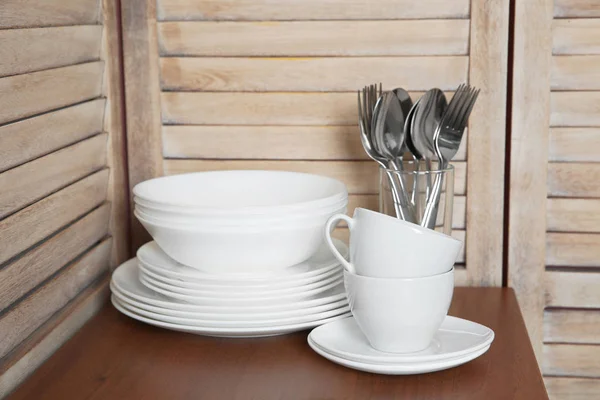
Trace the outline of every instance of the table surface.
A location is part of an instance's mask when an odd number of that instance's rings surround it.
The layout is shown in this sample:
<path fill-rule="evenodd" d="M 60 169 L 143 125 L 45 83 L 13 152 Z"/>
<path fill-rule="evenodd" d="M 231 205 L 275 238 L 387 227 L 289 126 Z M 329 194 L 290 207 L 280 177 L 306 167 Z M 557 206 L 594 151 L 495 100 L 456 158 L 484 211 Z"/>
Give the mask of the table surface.
<path fill-rule="evenodd" d="M 496 332 L 495 340 L 486 354 L 464 365 L 444 371 L 412 376 L 385 376 L 356 371 L 335 364 L 312 352 L 306 341 L 307 331 L 276 337 L 249 339 L 230 339 L 205 337 L 164 330 L 140 323 L 120 314 L 109 304 L 7 398 L 12 399 L 189 399 L 393 399 L 548 399 L 544 385 L 513 290 L 506 288 L 456 288 L 450 314 L 484 324 Z"/>

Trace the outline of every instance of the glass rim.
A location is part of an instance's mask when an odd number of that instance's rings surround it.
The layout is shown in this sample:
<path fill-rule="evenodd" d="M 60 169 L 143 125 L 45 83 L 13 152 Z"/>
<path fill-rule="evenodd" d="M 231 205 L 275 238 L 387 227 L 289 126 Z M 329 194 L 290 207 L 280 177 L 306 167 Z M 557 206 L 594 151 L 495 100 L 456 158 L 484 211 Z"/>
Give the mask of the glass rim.
<path fill-rule="evenodd" d="M 446 168 L 442 169 L 420 170 L 398 170 L 394 169 L 386 168 L 380 165 L 379 167 L 380 171 L 390 172 L 394 174 L 419 175 L 439 174 L 450 173 L 454 173 L 455 168 L 452 164 L 448 164 Z M 403 161 L 403 164 L 416 164 L 416 162 L 411 160 L 412 161 Z"/>

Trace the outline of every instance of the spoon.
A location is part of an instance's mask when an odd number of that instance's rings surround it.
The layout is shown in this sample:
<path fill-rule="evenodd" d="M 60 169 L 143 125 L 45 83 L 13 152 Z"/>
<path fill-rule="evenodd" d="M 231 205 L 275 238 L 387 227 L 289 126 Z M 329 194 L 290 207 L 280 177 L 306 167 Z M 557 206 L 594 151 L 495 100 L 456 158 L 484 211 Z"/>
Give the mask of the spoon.
<path fill-rule="evenodd" d="M 405 135 L 404 132 L 404 115 L 401 103 L 397 96 L 392 92 L 384 92 L 377 115 L 373 120 L 374 125 L 372 129 L 375 147 L 379 154 L 386 158 L 390 168 L 397 172 L 402 171 L 402 164 L 397 161 L 402 159 L 402 154 L 405 147 L 404 142 Z M 415 222 L 415 215 L 412 205 L 408 199 L 406 187 L 403 177 L 399 174 L 393 174 L 400 184 L 400 191 L 399 195 L 400 203 L 401 218 L 410 222 Z"/>

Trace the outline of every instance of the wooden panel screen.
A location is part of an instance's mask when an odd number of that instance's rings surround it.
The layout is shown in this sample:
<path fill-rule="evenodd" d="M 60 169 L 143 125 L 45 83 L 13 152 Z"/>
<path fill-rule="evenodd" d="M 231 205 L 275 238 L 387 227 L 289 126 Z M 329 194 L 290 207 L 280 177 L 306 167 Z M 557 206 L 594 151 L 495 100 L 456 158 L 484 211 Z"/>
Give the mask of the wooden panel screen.
<path fill-rule="evenodd" d="M 600 173 L 598 146 L 600 135 L 600 7 L 597 2 L 578 0 L 548 0 L 536 2 L 516 2 L 512 143 L 510 200 L 509 283 L 517 289 L 519 300 L 552 399 L 588 399 L 600 397 L 600 335 L 600 199 L 598 180 Z"/>
<path fill-rule="evenodd" d="M 355 206 L 377 208 L 378 166 L 367 158 L 361 146 L 357 125 L 356 90 L 367 84 L 381 80 L 385 88 L 406 87 L 415 99 L 432 86 L 451 92 L 464 81 L 483 89 L 463 147 L 456 160 L 456 191 L 454 233 L 458 238 L 478 237 L 468 243 L 460 261 L 469 265 L 458 272 L 460 284 L 501 285 L 506 66 L 508 27 L 508 1 L 474 1 L 465 0 L 412 2 L 404 0 L 380 1 L 376 7 L 369 1 L 354 1 L 351 7 L 341 0 L 313 1 L 254 1 L 136 0 L 123 3 L 124 44 L 131 186 L 151 177 L 195 171 L 231 169 L 278 169 L 325 174 L 345 181 L 350 193 L 350 214 Z M 134 221 L 134 248 L 148 239 L 140 225 Z"/>
<path fill-rule="evenodd" d="M 117 3 L 113 0 L 3 0 L 0 5 L 0 192 L 0 372 L 0 398 L 8 393 L 85 322 L 106 299 L 108 267 L 123 261 L 129 253 L 127 191 L 124 157 L 124 135 L 121 111 L 122 91 L 120 81 Z"/>

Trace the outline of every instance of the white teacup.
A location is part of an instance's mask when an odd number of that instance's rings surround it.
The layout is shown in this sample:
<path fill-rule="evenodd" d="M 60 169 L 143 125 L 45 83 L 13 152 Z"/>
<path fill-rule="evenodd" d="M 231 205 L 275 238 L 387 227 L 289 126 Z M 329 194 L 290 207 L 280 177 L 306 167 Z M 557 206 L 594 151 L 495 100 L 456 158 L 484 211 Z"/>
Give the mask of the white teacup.
<path fill-rule="evenodd" d="M 373 348 L 383 352 L 404 353 L 415 352 L 427 348 L 446 317 L 452 299 L 454 284 L 454 268 L 445 273 L 423 278 L 377 278 L 361 276 L 344 271 L 344 282 L 351 310 L 357 324 Z"/>
<path fill-rule="evenodd" d="M 332 252 L 347 270 L 358 275 L 382 278 L 405 278 L 422 277 L 436 275 L 449 271 L 454 264 L 462 246 L 462 242 L 442 233 L 377 212 L 357 207 L 352 218 L 344 214 L 337 214 L 329 218 L 325 226 L 325 234 L 326 240 Z M 331 230 L 341 220 L 346 221 L 350 230 L 349 251 L 350 263 L 338 252 L 334 245 L 331 235 Z"/>

